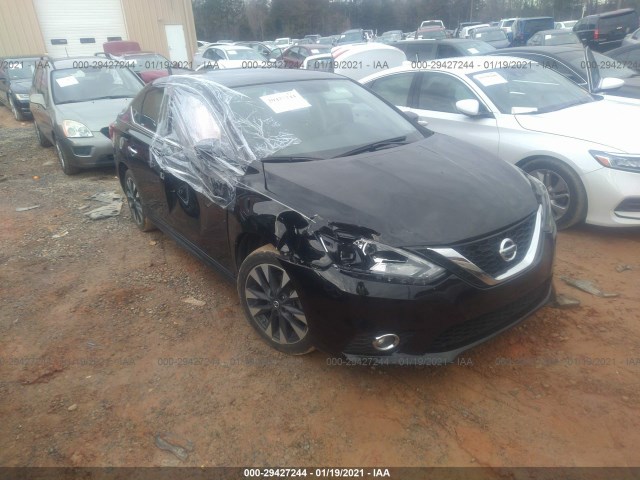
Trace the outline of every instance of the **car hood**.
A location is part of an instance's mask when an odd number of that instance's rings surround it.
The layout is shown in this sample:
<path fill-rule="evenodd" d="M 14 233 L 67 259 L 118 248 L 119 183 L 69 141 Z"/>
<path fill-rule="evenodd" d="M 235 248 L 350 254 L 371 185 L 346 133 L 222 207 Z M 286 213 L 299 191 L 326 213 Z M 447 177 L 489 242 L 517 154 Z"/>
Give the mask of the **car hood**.
<path fill-rule="evenodd" d="M 621 102 L 611 99 L 605 99 L 598 101 L 567 108 L 558 111 L 540 114 L 524 115 L 516 115 L 515 117 L 522 128 L 528 130 L 577 139 L 600 144 L 626 153 L 640 153 L 640 140 L 637 134 L 637 125 L 630 120 L 637 117 L 639 106 L 638 102 Z"/>
<path fill-rule="evenodd" d="M 109 126 L 116 118 L 121 111 L 128 106 L 133 98 L 123 98 L 121 99 L 105 99 L 86 102 L 55 105 L 58 112 L 59 124 L 63 120 L 72 120 L 77 121 L 87 126 L 90 130 L 95 132 Z"/>
<path fill-rule="evenodd" d="M 264 163 L 266 194 L 309 217 L 317 215 L 325 221 L 363 227 L 376 231 L 380 236 L 380 241 L 392 246 L 425 246 L 446 245 L 479 236 L 502 229 L 536 210 L 537 202 L 529 182 L 518 169 L 470 145 L 442 134 L 435 134 L 427 139 L 407 145 L 355 156 L 298 163 Z"/>
<path fill-rule="evenodd" d="M 32 82 L 31 79 L 27 79 L 23 80 L 11 80 L 11 89 L 14 93 L 21 94 L 26 94 L 30 93 L 30 90 Z"/>

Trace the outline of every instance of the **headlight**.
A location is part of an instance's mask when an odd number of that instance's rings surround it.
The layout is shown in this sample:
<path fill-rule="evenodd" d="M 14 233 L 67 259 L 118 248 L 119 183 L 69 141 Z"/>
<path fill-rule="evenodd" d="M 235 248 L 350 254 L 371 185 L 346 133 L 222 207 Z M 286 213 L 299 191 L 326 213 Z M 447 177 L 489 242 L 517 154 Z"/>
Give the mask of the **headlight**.
<path fill-rule="evenodd" d="M 616 154 L 599 151 L 593 151 L 589 151 L 593 157 L 602 165 L 609 168 L 634 172 L 640 172 L 640 155 L 620 154 Z"/>
<path fill-rule="evenodd" d="M 533 187 L 534 191 L 542 206 L 542 224 L 544 232 L 553 232 L 556 230 L 556 226 L 552 208 L 550 199 L 547 188 L 541 181 L 534 177 L 529 175 L 529 179 Z"/>
<path fill-rule="evenodd" d="M 320 235 L 320 240 L 324 248 L 338 267 L 351 272 L 371 276 L 374 280 L 402 283 L 424 285 L 435 281 L 441 278 L 446 274 L 446 270 L 422 258 L 410 253 L 369 239 L 361 238 L 354 241 L 337 241 L 324 235 Z"/>
<path fill-rule="evenodd" d="M 75 121 L 69 120 L 64 120 L 62 124 L 63 129 L 64 133 L 67 138 L 80 138 L 93 137 L 92 132 L 83 124 Z"/>
<path fill-rule="evenodd" d="M 15 94 L 15 96 L 18 100 L 22 101 L 26 101 L 29 100 L 29 94 Z"/>

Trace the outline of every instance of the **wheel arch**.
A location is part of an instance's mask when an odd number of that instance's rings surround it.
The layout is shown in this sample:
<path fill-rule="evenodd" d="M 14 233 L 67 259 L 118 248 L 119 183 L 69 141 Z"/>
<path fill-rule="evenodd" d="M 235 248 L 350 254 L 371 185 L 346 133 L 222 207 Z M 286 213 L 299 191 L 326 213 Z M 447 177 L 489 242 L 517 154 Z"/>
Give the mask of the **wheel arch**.
<path fill-rule="evenodd" d="M 124 177 L 126 173 L 129 168 L 124 162 L 120 161 L 119 161 L 117 167 L 117 171 L 120 185 L 124 191 Z"/>
<path fill-rule="evenodd" d="M 235 264 L 238 272 L 240 267 L 249 254 L 258 249 L 266 245 L 271 245 L 275 247 L 274 242 L 268 238 L 266 234 L 255 231 L 251 232 L 244 232 L 236 237 L 234 249 L 235 259 Z"/>
<path fill-rule="evenodd" d="M 544 160 L 558 163 L 569 170 L 576 176 L 575 180 L 579 181 L 579 186 L 584 194 L 584 211 L 578 221 L 583 222 L 588 214 L 589 206 L 589 194 L 582 177 L 583 173 L 575 164 L 552 155 L 536 154 L 524 158 L 515 163 L 515 165 L 524 170 L 527 165 L 532 162 L 538 160 Z"/>

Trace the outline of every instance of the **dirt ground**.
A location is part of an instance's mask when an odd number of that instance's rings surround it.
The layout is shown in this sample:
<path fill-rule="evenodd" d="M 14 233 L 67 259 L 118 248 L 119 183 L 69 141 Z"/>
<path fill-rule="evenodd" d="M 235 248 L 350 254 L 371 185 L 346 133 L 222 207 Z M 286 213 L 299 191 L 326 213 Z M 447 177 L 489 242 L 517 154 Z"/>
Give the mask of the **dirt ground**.
<path fill-rule="evenodd" d="M 262 343 L 242 316 L 234 287 L 158 231 L 145 234 L 135 229 L 125 205 L 119 217 L 90 221 L 85 212 L 101 205 L 86 198 L 98 192 L 120 191 L 113 170 L 93 170 L 68 178 L 59 169 L 54 150 L 38 147 L 31 122 L 16 123 L 5 108 L 0 111 L 0 466 L 475 466 L 640 466 L 640 230 L 626 231 L 581 227 L 559 234 L 555 282 L 557 290 L 582 302 L 572 310 L 546 307 L 514 329 L 464 354 L 458 364 L 442 367 L 359 367 L 330 365 L 331 359 L 320 351 L 304 357 L 285 357 Z M 562 282 L 561 276 L 592 280 L 604 291 L 620 294 L 614 298 L 593 297 Z M 156 445 L 157 435 L 179 449 L 184 459 Z M 207 303 L 201 306 L 183 302 L 190 297 Z M 630 265 L 631 270 L 616 271 L 620 265 Z"/>

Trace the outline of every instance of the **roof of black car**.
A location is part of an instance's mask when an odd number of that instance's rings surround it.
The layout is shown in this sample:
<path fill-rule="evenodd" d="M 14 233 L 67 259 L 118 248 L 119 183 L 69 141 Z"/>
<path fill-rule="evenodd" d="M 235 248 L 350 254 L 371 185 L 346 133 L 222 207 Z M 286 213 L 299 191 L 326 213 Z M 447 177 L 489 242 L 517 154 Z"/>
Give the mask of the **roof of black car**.
<path fill-rule="evenodd" d="M 209 79 L 230 88 L 242 86 L 293 81 L 316 80 L 343 79 L 346 77 L 330 73 L 318 71 L 291 69 L 239 69 L 233 69 L 211 70 L 195 73 L 195 75 L 204 75 Z"/>
<path fill-rule="evenodd" d="M 501 49 L 494 52 L 489 52 L 488 55 L 513 55 L 517 52 L 524 52 L 545 54 L 552 55 L 559 55 L 570 52 L 583 51 L 584 49 L 581 45 L 575 44 L 566 44 L 568 45 L 548 46 L 524 46 Z"/>
<path fill-rule="evenodd" d="M 635 11 L 635 9 L 631 8 L 623 8 L 625 9 L 621 9 L 602 13 L 589 15 L 588 17 L 596 17 L 605 18 L 610 17 L 627 14 Z"/>

